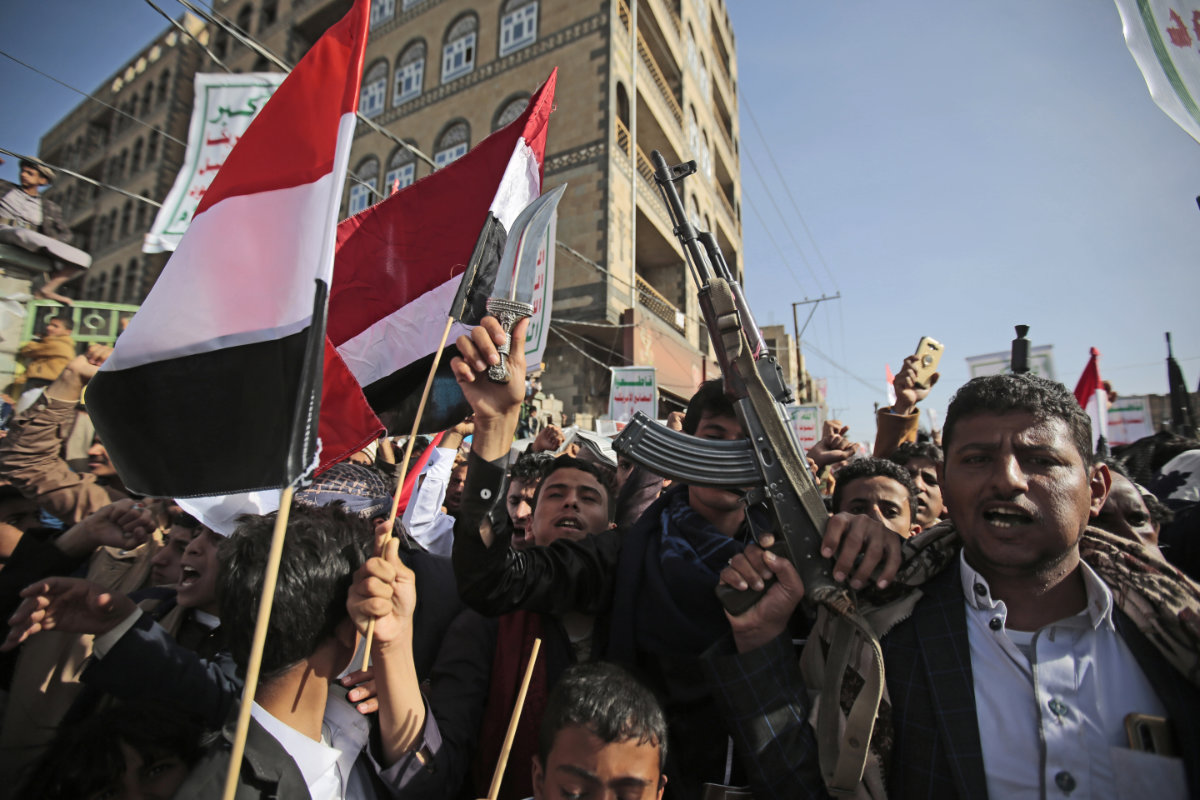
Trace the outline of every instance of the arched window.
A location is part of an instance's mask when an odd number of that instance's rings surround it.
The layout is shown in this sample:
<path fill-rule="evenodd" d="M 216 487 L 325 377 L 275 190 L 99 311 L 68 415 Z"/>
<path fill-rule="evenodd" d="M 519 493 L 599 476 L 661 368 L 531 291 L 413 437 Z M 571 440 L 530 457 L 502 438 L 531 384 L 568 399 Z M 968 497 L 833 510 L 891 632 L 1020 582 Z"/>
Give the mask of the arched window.
<path fill-rule="evenodd" d="M 139 202 L 136 209 L 134 230 L 140 233 L 144 233 L 147 228 L 147 216 L 149 208 L 145 203 Z M 149 196 L 149 190 L 143 192 L 143 196 Z"/>
<path fill-rule="evenodd" d="M 110 279 L 108 297 L 110 302 L 120 302 L 120 296 L 122 273 L 122 269 L 119 265 L 114 268 L 110 274 Z"/>
<path fill-rule="evenodd" d="M 154 87 L 153 82 L 147 84 L 142 95 L 141 104 L 140 115 L 144 117 L 149 114 L 151 109 L 154 95 Z"/>
<path fill-rule="evenodd" d="M 384 109 L 386 96 L 386 85 L 388 74 L 388 67 L 386 59 L 380 59 L 373 64 L 365 74 L 362 83 L 360 95 L 359 113 L 369 118 L 379 115 Z"/>
<path fill-rule="evenodd" d="M 522 93 L 506 100 L 498 109 L 493 119 L 492 132 L 507 125 L 519 117 L 528 106 L 530 95 Z"/>
<path fill-rule="evenodd" d="M 108 222 L 106 229 L 107 237 L 107 241 L 110 245 L 117 235 L 118 211 L 114 208 L 109 215 Z"/>
<path fill-rule="evenodd" d="M 136 174 L 141 168 L 144 143 L 142 138 L 138 138 L 135 143 L 132 150 L 131 163 L 130 170 L 131 174 Z"/>
<path fill-rule="evenodd" d="M 125 279 L 125 284 L 123 298 L 123 302 L 128 303 L 136 303 L 138 293 L 140 289 L 140 271 L 138 261 L 135 259 L 129 262 Z"/>
<path fill-rule="evenodd" d="M 167 100 L 168 94 L 170 75 L 170 70 L 165 70 L 160 76 L 158 84 L 156 101 L 160 104 Z"/>
<path fill-rule="evenodd" d="M 349 197 L 348 215 L 352 216 L 366 209 L 373 203 L 378 189 L 379 165 L 378 159 L 372 155 L 360 161 L 352 175 Z"/>
<path fill-rule="evenodd" d="M 121 238 L 128 236 L 132 219 L 132 201 L 126 201 L 123 206 L 121 214 L 120 234 Z"/>
<path fill-rule="evenodd" d="M 147 138 L 145 153 L 145 162 L 148 166 L 156 161 L 158 154 L 158 141 L 159 135 L 157 131 L 151 131 Z"/>
<path fill-rule="evenodd" d="M 711 179 L 713 176 L 713 156 L 709 138 L 706 131 L 702 130 L 701 133 L 702 144 L 700 156 L 701 168 L 704 175 Z"/>
<path fill-rule="evenodd" d="M 410 185 L 414 182 L 416 159 L 411 151 L 403 147 L 397 147 L 390 158 L 382 192 L 387 194 Z"/>
<path fill-rule="evenodd" d="M 214 44 L 212 49 L 215 56 L 219 59 L 224 59 L 228 53 L 229 37 L 224 28 L 219 28 L 214 39 Z"/>
<path fill-rule="evenodd" d="M 247 34 L 250 32 L 251 22 L 253 14 L 253 10 L 251 4 L 247 4 L 242 7 L 237 16 L 236 22 L 236 26 L 242 32 Z"/>
<path fill-rule="evenodd" d="M 264 0 L 259 13 L 259 23 L 258 30 L 260 34 L 276 22 L 278 14 L 278 0 Z"/>
<path fill-rule="evenodd" d="M 694 106 L 689 106 L 688 123 L 688 142 L 689 152 L 694 155 L 699 153 L 701 144 L 700 131 Z"/>
<path fill-rule="evenodd" d="M 464 121 L 457 121 L 449 125 L 436 140 L 434 160 L 437 168 L 443 167 L 466 154 L 469 148 L 470 133 L 468 124 Z"/>
<path fill-rule="evenodd" d="M 617 116 L 621 123 L 628 128 L 630 120 L 630 112 L 629 95 L 623 83 L 618 83 L 616 92 Z"/>
<path fill-rule="evenodd" d="M 393 107 L 420 95 L 423 89 L 423 79 L 426 56 L 426 46 L 424 41 L 418 40 L 408 44 L 398 57 L 394 83 Z"/>
<path fill-rule="evenodd" d="M 370 26 L 373 27 L 388 21 L 394 16 L 395 8 L 395 0 L 371 0 L 370 9 Z"/>
<path fill-rule="evenodd" d="M 445 83 L 473 70 L 475 61 L 477 32 L 478 23 L 475 14 L 465 14 L 457 19 L 450 27 L 444 39 L 441 82 Z"/>
<path fill-rule="evenodd" d="M 538 0 L 508 0 L 502 5 L 501 12 L 499 55 L 504 56 L 529 45 L 536 41 L 537 33 Z"/>

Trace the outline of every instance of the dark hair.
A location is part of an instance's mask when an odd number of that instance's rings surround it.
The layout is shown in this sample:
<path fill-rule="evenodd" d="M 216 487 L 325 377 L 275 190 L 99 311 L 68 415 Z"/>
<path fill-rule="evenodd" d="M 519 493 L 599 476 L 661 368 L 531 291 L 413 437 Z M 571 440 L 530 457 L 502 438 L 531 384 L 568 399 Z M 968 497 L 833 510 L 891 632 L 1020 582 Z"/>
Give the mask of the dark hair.
<path fill-rule="evenodd" d="M 1150 486 L 1159 470 L 1168 462 L 1182 452 L 1200 448 L 1200 441 L 1168 431 L 1159 431 L 1151 436 L 1145 437 L 1130 444 L 1114 447 L 1112 453 L 1126 465 L 1129 477 L 1137 483 L 1146 486 Z"/>
<path fill-rule="evenodd" d="M 531 508 L 536 509 L 542 488 L 553 473 L 565 469 L 575 469 L 583 471 L 595 477 L 604 490 L 610 519 L 612 519 L 615 499 L 611 480 L 597 464 L 593 462 L 569 456 L 551 457 L 550 462 L 545 467 L 531 503 Z"/>
<path fill-rule="evenodd" d="M 702 416 L 707 413 L 711 416 L 723 416 L 736 417 L 733 405 L 724 392 L 723 379 L 715 378 L 702 383 L 696 392 L 689 401 L 682 425 L 682 431 L 693 436 L 697 431 Z"/>
<path fill-rule="evenodd" d="M 544 767 L 558 732 L 572 724 L 585 727 L 606 744 L 636 739 L 639 744 L 650 744 L 658 747 L 661 773 L 667 758 L 667 727 L 664 714 L 653 694 L 624 670 L 613 664 L 601 662 L 572 665 L 565 671 L 549 695 L 539 731 L 538 758 Z"/>
<path fill-rule="evenodd" d="M 918 490 L 910 474 L 900 465 L 888 459 L 866 457 L 852 460 L 834 474 L 836 479 L 832 499 L 832 506 L 835 512 L 841 511 L 841 502 L 843 490 L 853 481 L 875 477 L 884 477 L 894 480 L 904 488 L 908 495 L 910 516 L 917 508 Z"/>
<path fill-rule="evenodd" d="M 261 668 L 264 683 L 313 654 L 347 615 L 346 603 L 354 572 L 364 563 L 374 545 L 371 523 L 345 511 L 338 505 L 315 507 L 293 504 L 290 512 Z M 241 675 L 247 666 L 276 515 L 248 515 L 241 517 L 235 533 L 221 542 L 218 555 L 222 568 L 218 585 L 221 631 Z"/>
<path fill-rule="evenodd" d="M 50 321 L 59 321 L 68 331 L 73 331 L 74 327 L 74 322 L 70 316 L 54 316 Z"/>
<path fill-rule="evenodd" d="M 949 452 L 956 425 L 961 419 L 983 413 L 1002 415 L 1012 413 L 1030 413 L 1038 423 L 1058 418 L 1067 425 L 1074 444 L 1085 464 L 1090 464 L 1093 457 L 1092 433 L 1090 420 L 1072 393 L 1063 384 L 1028 373 L 976 377 L 959 388 L 950 401 L 943 429 L 943 447 Z"/>
<path fill-rule="evenodd" d="M 126 760 L 121 748 L 122 742 L 139 754 L 146 765 L 167 756 L 178 757 L 190 770 L 200 758 L 202 727 L 198 721 L 174 707 L 138 700 L 107 708 L 75 724 L 62 726 L 45 752 L 29 769 L 19 791 L 14 796 L 39 798 L 43 800 L 73 800 L 91 795 L 120 781 L 126 770 Z"/>
<path fill-rule="evenodd" d="M 170 515 L 169 520 L 169 527 L 174 527 L 178 526 L 191 531 L 194 533 L 203 527 L 203 523 L 189 513 L 180 511 Z"/>
<path fill-rule="evenodd" d="M 1170 508 L 1161 501 L 1133 477 L 1123 459 L 1110 456 L 1096 456 L 1093 463 L 1106 465 L 1113 472 L 1127 479 L 1133 486 L 1145 505 L 1153 523 L 1160 526 L 1173 521 L 1174 515 Z"/>
<path fill-rule="evenodd" d="M 526 483 L 541 480 L 555 458 L 552 453 L 527 451 L 520 454 L 509 468 L 509 479 L 522 481 Z"/>
<path fill-rule="evenodd" d="M 944 464 L 944 455 L 942 449 L 931 441 L 919 442 L 903 442 L 887 459 L 901 466 L 907 465 L 909 461 L 916 459 L 926 459 L 937 465 Z"/>

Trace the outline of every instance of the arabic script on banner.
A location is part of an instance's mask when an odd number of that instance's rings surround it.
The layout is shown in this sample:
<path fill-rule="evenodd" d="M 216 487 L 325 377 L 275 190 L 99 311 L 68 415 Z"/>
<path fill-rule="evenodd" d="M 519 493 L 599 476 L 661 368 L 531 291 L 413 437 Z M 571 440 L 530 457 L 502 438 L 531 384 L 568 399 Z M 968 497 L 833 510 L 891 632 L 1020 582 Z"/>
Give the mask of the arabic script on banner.
<path fill-rule="evenodd" d="M 641 411 L 653 420 L 657 417 L 657 395 L 656 372 L 654 367 L 631 366 L 633 367 L 613 367 L 609 409 L 609 418 L 620 423 L 628 422 L 637 411 Z"/>
<path fill-rule="evenodd" d="M 143 252 L 153 253 L 174 250 L 188 227 L 199 203 L 232 149 L 251 122 L 286 76 L 280 73 L 216 74 L 197 73 L 195 77 L 195 98 L 184 163 L 171 191 L 167 196 L 143 244 Z"/>
<path fill-rule="evenodd" d="M 1196 140 L 1200 142 L 1200 0 L 1115 0 L 1121 15 L 1126 43 L 1144 77 L 1154 100 L 1165 113 Z"/>

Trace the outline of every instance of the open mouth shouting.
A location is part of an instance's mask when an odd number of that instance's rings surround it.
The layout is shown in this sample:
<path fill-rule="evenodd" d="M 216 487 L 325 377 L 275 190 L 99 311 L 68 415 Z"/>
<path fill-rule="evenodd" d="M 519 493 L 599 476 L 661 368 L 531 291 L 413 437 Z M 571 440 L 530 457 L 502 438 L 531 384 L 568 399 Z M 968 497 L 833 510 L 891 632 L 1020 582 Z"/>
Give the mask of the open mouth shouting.
<path fill-rule="evenodd" d="M 1033 524 L 1035 520 L 1034 515 L 1014 504 L 1005 504 L 986 505 L 982 511 L 982 516 L 985 522 L 995 528 L 1006 529 L 1012 529 Z"/>

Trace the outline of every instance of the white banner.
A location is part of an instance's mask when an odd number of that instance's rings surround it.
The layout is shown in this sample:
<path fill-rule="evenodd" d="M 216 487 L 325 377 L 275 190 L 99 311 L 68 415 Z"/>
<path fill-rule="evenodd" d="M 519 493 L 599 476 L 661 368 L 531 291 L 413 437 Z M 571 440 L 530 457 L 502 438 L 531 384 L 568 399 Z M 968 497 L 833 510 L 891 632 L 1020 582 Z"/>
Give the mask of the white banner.
<path fill-rule="evenodd" d="M 657 418 L 657 396 L 656 371 L 654 367 L 611 367 L 612 376 L 609 409 L 609 418 L 619 423 L 629 422 L 635 412 L 640 411 L 652 419 Z"/>
<path fill-rule="evenodd" d="M 1007 351 L 970 357 L 966 358 L 969 373 L 972 378 L 981 376 L 1002 374 L 1009 373 L 1011 352 Z M 1056 380 L 1053 364 L 1053 345 L 1043 345 L 1030 348 L 1029 359 L 1029 371 L 1034 374 L 1052 380 Z"/>
<path fill-rule="evenodd" d="M 1141 71 L 1153 98 L 1160 108 L 1192 137 L 1200 141 L 1200 47 L 1200 0 L 1115 0 L 1121 16 L 1127 46 Z"/>
<path fill-rule="evenodd" d="M 786 407 L 789 422 L 801 448 L 801 454 L 805 453 L 821 439 L 821 431 L 822 421 L 819 405 L 796 405 Z"/>
<path fill-rule="evenodd" d="M 1145 396 L 1119 396 L 1108 410 L 1108 441 L 1111 446 L 1131 443 L 1148 436 L 1152 436 L 1155 432 L 1149 398 Z"/>
<path fill-rule="evenodd" d="M 183 166 L 144 240 L 143 253 L 173 252 L 190 224 L 196 208 L 235 144 L 287 74 L 279 73 L 214 74 L 196 73 L 195 78 L 195 95 L 188 140 Z"/>
<path fill-rule="evenodd" d="M 525 344 L 526 363 L 533 369 L 543 361 L 550 328 L 556 246 L 557 209 L 554 214 L 543 238 L 539 245 L 532 298 L 528 301 L 534 306 L 527 330 Z M 654 412 L 650 412 L 649 416 L 654 417 Z"/>

